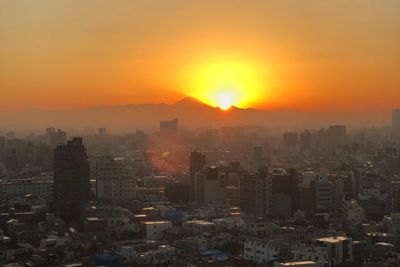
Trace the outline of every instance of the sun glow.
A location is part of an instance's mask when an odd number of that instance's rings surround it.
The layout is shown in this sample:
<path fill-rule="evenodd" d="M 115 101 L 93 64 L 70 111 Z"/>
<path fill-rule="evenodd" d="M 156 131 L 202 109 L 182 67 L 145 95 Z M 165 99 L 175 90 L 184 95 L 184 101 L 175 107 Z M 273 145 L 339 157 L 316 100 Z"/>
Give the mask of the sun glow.
<path fill-rule="evenodd" d="M 265 97 L 265 91 L 263 91 L 262 79 L 256 66 L 239 61 L 222 61 L 224 62 L 199 64 L 196 69 L 190 72 L 191 79 L 188 83 L 191 91 L 188 94 L 211 106 L 218 107 L 223 110 L 227 110 L 234 106 L 242 108 L 245 108 L 255 104 Z"/>

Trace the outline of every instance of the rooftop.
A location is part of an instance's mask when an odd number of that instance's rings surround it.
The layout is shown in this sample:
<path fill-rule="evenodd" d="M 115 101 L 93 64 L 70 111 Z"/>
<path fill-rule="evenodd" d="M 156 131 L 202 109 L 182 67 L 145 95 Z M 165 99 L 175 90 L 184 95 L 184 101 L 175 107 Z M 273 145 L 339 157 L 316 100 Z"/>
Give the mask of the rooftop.
<path fill-rule="evenodd" d="M 307 265 L 314 264 L 317 262 L 311 261 L 298 261 L 294 262 L 288 262 L 280 263 L 281 265 L 286 266 L 298 266 Z"/>

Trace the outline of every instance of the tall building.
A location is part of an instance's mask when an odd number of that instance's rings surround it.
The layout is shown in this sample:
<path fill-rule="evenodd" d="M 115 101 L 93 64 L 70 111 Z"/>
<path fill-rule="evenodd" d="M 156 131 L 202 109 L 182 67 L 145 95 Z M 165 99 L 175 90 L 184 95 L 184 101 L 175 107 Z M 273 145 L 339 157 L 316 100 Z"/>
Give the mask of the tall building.
<path fill-rule="evenodd" d="M 126 169 L 121 162 L 115 160 L 111 157 L 104 157 L 96 163 L 95 173 L 97 198 L 100 200 L 109 202 L 114 203 L 126 203 L 131 200 L 136 198 L 137 189 L 137 185 L 135 179 L 131 177 Z"/>
<path fill-rule="evenodd" d="M 400 181 L 392 181 L 391 184 L 392 205 L 392 212 L 395 213 L 400 213 Z"/>
<path fill-rule="evenodd" d="M 45 143 L 46 141 L 49 145 L 50 143 L 50 138 L 51 134 L 53 134 L 55 132 L 55 128 L 53 127 L 49 127 L 45 129 Z"/>
<path fill-rule="evenodd" d="M 262 156 L 262 147 L 260 146 L 254 146 L 253 149 L 253 169 L 257 171 L 258 169 L 259 171 L 261 167 L 262 168 L 263 163 Z"/>
<path fill-rule="evenodd" d="M 50 144 L 52 147 L 56 147 L 58 145 L 65 144 L 67 139 L 67 135 L 66 132 L 65 132 L 60 129 L 57 130 L 57 131 L 50 133 Z"/>
<path fill-rule="evenodd" d="M 400 138 L 400 109 L 394 109 L 392 112 L 392 129 L 393 137 L 398 138 Z"/>
<path fill-rule="evenodd" d="M 81 219 L 81 211 L 84 204 L 86 202 L 90 199 L 90 171 L 88 158 L 81 138 L 74 138 L 63 145 L 58 145 L 54 150 L 54 202 L 57 212 L 65 219 L 77 222 L 77 221 Z"/>
<path fill-rule="evenodd" d="M 196 184 L 195 180 L 197 172 L 201 171 L 204 167 L 206 163 L 206 159 L 205 155 L 195 150 L 196 151 L 191 152 L 189 160 L 189 165 L 190 193 L 190 200 L 193 201 L 195 200 L 195 190 Z"/>
<path fill-rule="evenodd" d="M 243 212 L 259 217 L 262 217 L 266 219 L 269 218 L 271 211 L 271 180 L 269 175 L 265 172 L 257 172 L 253 173 L 249 173 L 242 176 L 240 180 L 240 206 Z"/>
<path fill-rule="evenodd" d="M 0 162 L 5 160 L 7 154 L 6 151 L 6 138 L 4 136 L 0 136 Z"/>
<path fill-rule="evenodd" d="M 99 128 L 98 131 L 98 135 L 101 137 L 105 137 L 107 134 L 107 129 L 105 128 Z"/>
<path fill-rule="evenodd" d="M 269 174 L 271 182 L 271 194 L 272 198 L 271 209 L 271 215 L 275 217 L 289 217 L 300 208 L 301 201 L 300 182 L 300 175 L 295 169 L 291 169 L 287 171 L 283 169 L 279 169 L 270 172 Z"/>
<path fill-rule="evenodd" d="M 312 146 L 312 135 L 310 131 L 309 130 L 305 130 L 300 134 L 299 141 L 300 150 L 303 151 L 307 151 L 311 150 Z"/>
<path fill-rule="evenodd" d="M 221 176 L 219 172 L 218 167 L 208 167 L 203 170 L 195 174 L 195 187 L 196 191 L 195 195 L 196 201 L 199 204 L 219 203 L 225 201 L 225 190 L 224 181 Z"/>
<path fill-rule="evenodd" d="M 326 175 L 321 176 L 317 182 L 316 180 L 315 187 L 315 196 L 316 208 L 321 211 L 329 211 L 334 209 L 335 205 L 335 197 L 336 192 L 334 183 L 330 181 Z"/>
<path fill-rule="evenodd" d="M 176 132 L 178 129 L 178 119 L 174 119 L 166 121 L 160 121 L 160 132 L 165 133 Z"/>
<path fill-rule="evenodd" d="M 342 146 L 346 144 L 346 126 L 342 125 L 333 125 L 335 126 L 330 126 L 328 130 L 327 129 L 327 134 L 328 142 L 331 148 L 335 148 L 337 146 Z"/>
<path fill-rule="evenodd" d="M 283 144 L 285 148 L 290 149 L 296 149 L 298 144 L 298 134 L 295 132 L 285 132 L 283 135 Z"/>
<path fill-rule="evenodd" d="M 39 145 L 35 146 L 34 153 L 34 161 L 36 165 L 37 166 L 41 167 L 43 171 L 48 171 L 52 170 L 53 164 L 53 151 L 50 145 L 46 144 L 37 144 Z"/>

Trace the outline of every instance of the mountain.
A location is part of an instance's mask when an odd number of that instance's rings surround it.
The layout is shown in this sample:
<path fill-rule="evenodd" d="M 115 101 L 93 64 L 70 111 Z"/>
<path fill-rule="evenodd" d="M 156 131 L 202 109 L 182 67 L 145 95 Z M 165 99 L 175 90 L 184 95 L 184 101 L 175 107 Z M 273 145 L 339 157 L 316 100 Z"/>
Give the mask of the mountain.
<path fill-rule="evenodd" d="M 106 127 L 111 129 L 115 132 L 129 132 L 138 128 L 145 129 L 157 129 L 160 120 L 169 120 L 178 117 L 180 125 L 186 128 L 213 127 L 240 125 L 258 125 L 277 130 L 308 128 L 314 128 L 331 124 L 358 124 L 367 125 L 382 124 L 382 114 L 360 112 L 356 113 L 337 112 L 333 113 L 304 112 L 293 110 L 268 110 L 232 108 L 226 111 L 205 104 L 194 98 L 186 97 L 172 104 L 135 104 L 105 107 L 97 107 L 71 111 L 61 110 L 48 110 L 30 109 L 12 114 L 0 116 L 0 129 L 21 129 L 42 131 L 46 127 L 51 126 L 66 129 L 74 129 Z"/>

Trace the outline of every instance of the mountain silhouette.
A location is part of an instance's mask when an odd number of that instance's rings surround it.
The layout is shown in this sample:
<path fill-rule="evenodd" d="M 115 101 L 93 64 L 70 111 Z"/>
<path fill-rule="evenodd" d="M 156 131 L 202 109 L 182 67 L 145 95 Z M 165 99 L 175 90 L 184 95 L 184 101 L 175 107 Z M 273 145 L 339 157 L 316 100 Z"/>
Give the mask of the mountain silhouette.
<path fill-rule="evenodd" d="M 136 129 L 158 129 L 159 121 L 178 118 L 180 126 L 187 128 L 198 128 L 202 127 L 211 128 L 238 125 L 258 125 L 277 130 L 282 130 L 304 128 L 312 128 L 334 124 L 362 123 L 367 126 L 383 120 L 381 114 L 377 115 L 370 114 L 366 117 L 364 112 L 353 114 L 342 112 L 329 113 L 307 112 L 292 110 L 275 110 L 245 109 L 233 107 L 226 111 L 208 105 L 192 97 L 186 97 L 172 104 L 161 103 L 157 104 L 136 104 L 102 107 L 95 107 L 78 110 L 50 110 L 30 109 L 12 114 L 0 116 L 0 128 L 5 129 L 26 129 L 40 131 L 49 126 L 66 129 L 72 129 L 106 127 L 116 132 L 129 132 Z"/>

